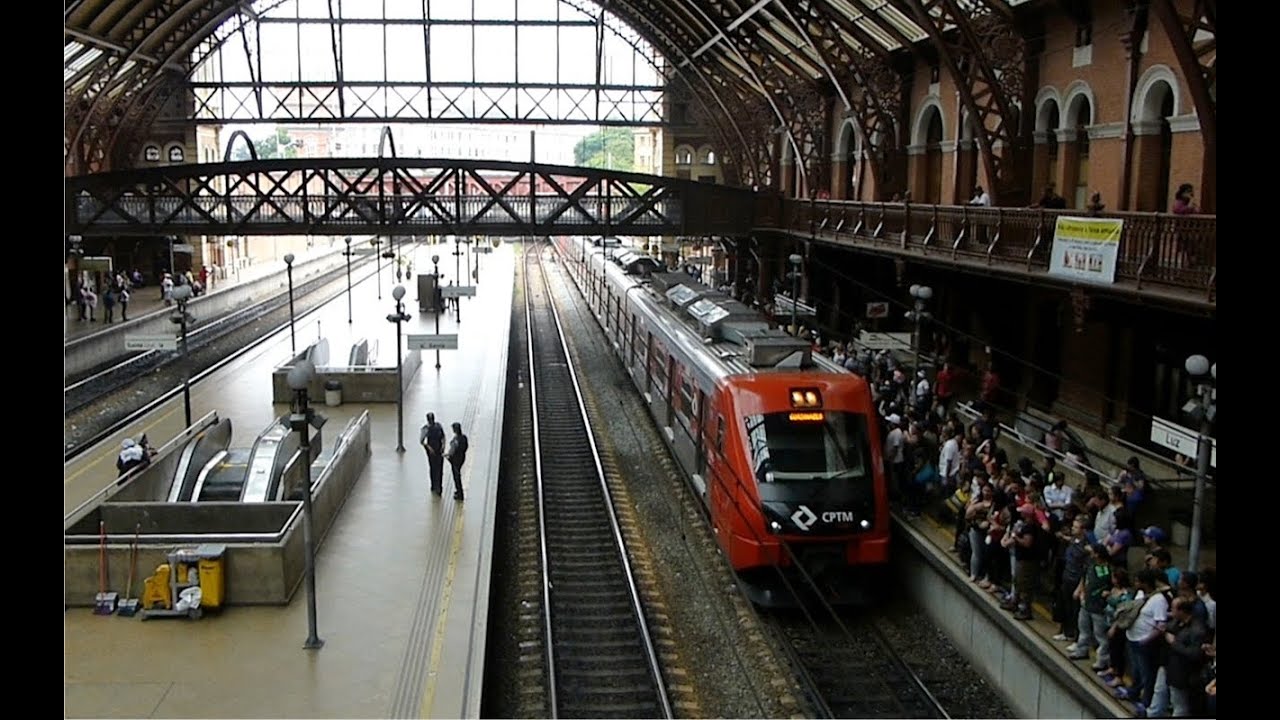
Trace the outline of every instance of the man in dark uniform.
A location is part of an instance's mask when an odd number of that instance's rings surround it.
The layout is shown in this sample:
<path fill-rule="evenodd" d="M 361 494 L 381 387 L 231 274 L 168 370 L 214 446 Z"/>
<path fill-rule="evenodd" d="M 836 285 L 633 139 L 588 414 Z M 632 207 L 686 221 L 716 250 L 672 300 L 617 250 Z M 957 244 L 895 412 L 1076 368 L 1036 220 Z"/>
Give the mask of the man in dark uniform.
<path fill-rule="evenodd" d="M 454 434 L 450 441 L 449 447 L 446 456 L 451 466 L 455 490 L 454 499 L 461 502 L 464 498 L 461 476 L 461 470 L 466 458 L 466 454 L 469 444 L 467 436 L 462 433 L 461 423 L 455 422 L 451 426 Z"/>
<path fill-rule="evenodd" d="M 429 412 L 425 415 L 427 421 L 420 430 L 420 443 L 425 448 L 429 464 L 429 472 L 431 492 L 439 497 L 442 493 L 442 489 L 444 454 L 444 444 L 445 434 L 442 426 L 435 421 L 434 413 Z"/>

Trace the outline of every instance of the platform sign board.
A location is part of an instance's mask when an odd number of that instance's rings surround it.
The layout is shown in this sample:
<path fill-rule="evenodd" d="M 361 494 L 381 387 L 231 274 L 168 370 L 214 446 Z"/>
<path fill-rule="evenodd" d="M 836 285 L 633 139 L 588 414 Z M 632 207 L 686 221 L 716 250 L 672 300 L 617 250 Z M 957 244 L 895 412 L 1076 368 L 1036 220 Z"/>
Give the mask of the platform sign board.
<path fill-rule="evenodd" d="M 474 249 L 475 253 L 485 254 L 489 254 L 493 252 L 493 248 L 489 245 L 477 245 Z"/>
<path fill-rule="evenodd" d="M 476 286 L 446 286 L 441 288 L 442 297 L 447 298 L 472 297 L 476 295 Z"/>
<path fill-rule="evenodd" d="M 408 350 L 453 350 L 458 348 L 458 334 L 409 334 L 408 339 Z"/>
<path fill-rule="evenodd" d="M 889 302 L 868 302 L 866 305 L 866 311 L 865 316 L 870 319 L 885 318 L 889 316 Z"/>
<path fill-rule="evenodd" d="M 863 347 L 872 351 L 887 350 L 893 351 L 897 350 L 908 351 L 912 348 L 911 333 L 875 332 L 862 331 L 857 342 Z"/>
<path fill-rule="evenodd" d="M 109 256 L 85 256 L 78 259 L 78 266 L 79 270 L 89 272 L 112 272 L 112 258 Z"/>
<path fill-rule="evenodd" d="M 190 244 L 174 244 L 172 247 L 173 253 L 194 254 L 194 246 Z"/>
<path fill-rule="evenodd" d="M 1104 284 L 1114 283 L 1118 251 L 1123 223 L 1122 219 L 1059 216 L 1056 221 L 1049 270 L 1051 274 L 1083 281 Z"/>
<path fill-rule="evenodd" d="M 125 349 L 130 351 L 147 350 L 167 350 L 171 351 L 177 349 L 178 341 L 176 337 L 164 335 L 126 335 L 125 340 Z"/>
<path fill-rule="evenodd" d="M 792 313 L 793 303 L 789 297 L 781 293 L 777 293 L 774 298 L 774 313 L 776 317 L 788 316 Z M 795 313 L 797 317 L 812 317 L 816 316 L 816 308 L 803 302 L 795 304 Z"/>
<path fill-rule="evenodd" d="M 1171 450 L 1189 458 L 1194 459 L 1198 457 L 1199 447 L 1198 433 L 1192 430 L 1160 418 L 1153 418 L 1150 438 L 1153 443 Z M 1210 466 L 1216 468 L 1216 439 L 1211 439 L 1211 445 Z"/>

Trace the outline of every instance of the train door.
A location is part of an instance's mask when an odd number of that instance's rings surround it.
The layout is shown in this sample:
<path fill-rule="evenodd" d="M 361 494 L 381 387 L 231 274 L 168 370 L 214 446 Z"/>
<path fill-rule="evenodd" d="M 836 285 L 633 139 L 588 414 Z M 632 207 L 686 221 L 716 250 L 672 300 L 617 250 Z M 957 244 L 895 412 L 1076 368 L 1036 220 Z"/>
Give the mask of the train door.
<path fill-rule="evenodd" d="M 733 489 L 731 485 L 732 474 L 725 456 L 726 430 L 724 417 L 717 411 L 715 417 L 714 459 L 708 483 L 706 501 L 713 524 L 718 532 L 728 532 L 731 525 L 728 514 L 732 507 Z"/>
<path fill-rule="evenodd" d="M 705 478 L 706 472 L 706 444 L 704 439 L 707 424 L 704 420 L 706 401 L 705 395 L 701 388 L 696 388 L 694 395 L 694 405 L 690 415 L 693 420 L 692 436 L 695 444 L 695 473 L 701 478 Z"/>
<path fill-rule="evenodd" d="M 665 427 L 669 429 L 674 428 L 674 410 L 675 398 L 677 394 L 674 390 L 677 386 L 676 383 L 680 380 L 677 376 L 677 366 L 674 357 L 668 356 L 666 359 L 666 386 L 669 390 L 666 394 L 666 414 Z"/>
<path fill-rule="evenodd" d="M 647 400 L 651 397 L 652 377 L 652 371 L 653 363 L 652 359 L 653 351 L 653 337 L 651 333 L 646 332 L 646 338 L 644 348 L 644 375 L 643 392 Z"/>
<path fill-rule="evenodd" d="M 629 325 L 629 331 L 627 339 L 627 346 L 626 351 L 627 365 L 634 368 L 636 361 L 636 317 L 634 314 L 630 316 Z"/>

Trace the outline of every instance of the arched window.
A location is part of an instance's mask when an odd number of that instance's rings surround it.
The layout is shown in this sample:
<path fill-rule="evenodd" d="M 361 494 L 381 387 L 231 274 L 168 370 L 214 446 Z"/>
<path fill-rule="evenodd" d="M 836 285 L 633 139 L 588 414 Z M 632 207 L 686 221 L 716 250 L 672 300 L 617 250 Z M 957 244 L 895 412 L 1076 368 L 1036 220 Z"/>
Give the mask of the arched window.
<path fill-rule="evenodd" d="M 942 188 L 943 174 L 942 167 L 943 153 L 941 145 L 943 138 L 943 128 L 941 112 L 935 107 L 930 107 L 926 128 L 926 145 L 925 196 L 922 201 L 932 204 L 939 204 L 942 200 Z"/>
<path fill-rule="evenodd" d="M 714 165 L 716 162 L 716 156 L 714 150 L 709 147 L 703 147 L 699 152 L 700 162 L 704 165 Z"/>
<path fill-rule="evenodd" d="M 680 147 L 675 150 L 675 163 L 678 165 L 693 165 L 693 152 L 691 148 L 685 147 Z"/>

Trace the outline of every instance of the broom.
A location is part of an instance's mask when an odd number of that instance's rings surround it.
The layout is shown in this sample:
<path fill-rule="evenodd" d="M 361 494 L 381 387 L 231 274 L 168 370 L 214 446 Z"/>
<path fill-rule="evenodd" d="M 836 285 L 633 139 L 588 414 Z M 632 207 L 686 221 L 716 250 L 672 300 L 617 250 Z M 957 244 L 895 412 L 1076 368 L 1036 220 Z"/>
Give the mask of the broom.
<path fill-rule="evenodd" d="M 95 598 L 94 614 L 101 615 L 112 615 L 116 610 L 117 593 L 107 591 L 108 576 L 107 561 L 107 543 L 105 525 L 105 521 L 100 521 L 100 589 Z"/>
<path fill-rule="evenodd" d="M 139 599 L 133 596 L 133 585 L 135 577 L 139 548 L 140 522 L 135 525 L 135 536 L 131 547 L 130 564 L 126 589 L 126 598 L 121 600 L 117 614 L 124 617 L 132 617 L 136 614 L 139 604 Z"/>

